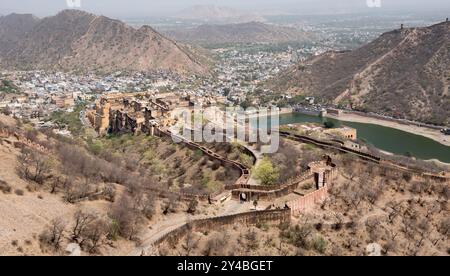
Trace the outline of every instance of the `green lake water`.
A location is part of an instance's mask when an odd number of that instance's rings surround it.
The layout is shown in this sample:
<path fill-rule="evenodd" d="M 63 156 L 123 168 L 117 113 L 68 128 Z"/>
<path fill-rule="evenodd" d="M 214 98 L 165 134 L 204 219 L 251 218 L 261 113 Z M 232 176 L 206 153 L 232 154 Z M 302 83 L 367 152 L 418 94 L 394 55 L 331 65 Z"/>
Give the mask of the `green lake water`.
<path fill-rule="evenodd" d="M 441 144 L 431 139 L 418 135 L 396 129 L 373 124 L 360 123 L 339 121 L 339 120 L 329 118 L 325 118 L 297 113 L 293 113 L 291 114 L 284 114 L 280 115 L 280 125 L 284 125 L 307 122 L 316 123 L 322 123 L 327 120 L 335 122 L 335 126 L 340 126 L 345 125 L 357 129 L 357 134 L 359 139 L 362 139 L 378 148 L 378 149 L 396 154 L 403 155 L 411 154 L 417 158 L 425 160 L 436 159 L 446 163 L 450 163 L 450 147 Z"/>

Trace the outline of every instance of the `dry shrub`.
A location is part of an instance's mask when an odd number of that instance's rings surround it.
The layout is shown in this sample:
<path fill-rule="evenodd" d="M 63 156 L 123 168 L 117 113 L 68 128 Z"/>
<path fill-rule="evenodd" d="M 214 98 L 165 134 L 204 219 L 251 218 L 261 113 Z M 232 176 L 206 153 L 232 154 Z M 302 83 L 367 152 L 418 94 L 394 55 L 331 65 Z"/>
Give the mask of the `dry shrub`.
<path fill-rule="evenodd" d="M 0 180 L 0 192 L 1 190 L 4 194 L 8 194 L 11 193 L 12 188 L 11 187 L 6 181 Z"/>

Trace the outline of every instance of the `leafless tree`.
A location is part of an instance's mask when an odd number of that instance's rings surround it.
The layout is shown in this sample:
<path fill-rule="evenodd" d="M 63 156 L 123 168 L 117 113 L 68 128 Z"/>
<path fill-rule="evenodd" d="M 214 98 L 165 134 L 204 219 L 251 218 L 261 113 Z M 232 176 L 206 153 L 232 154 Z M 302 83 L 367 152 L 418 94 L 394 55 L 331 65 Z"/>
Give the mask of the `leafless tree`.
<path fill-rule="evenodd" d="M 170 212 L 174 213 L 175 212 L 176 212 L 178 205 L 178 201 L 175 195 L 169 195 L 167 199 L 164 200 L 162 205 L 161 206 L 162 210 L 164 215 L 166 215 Z"/>
<path fill-rule="evenodd" d="M 392 252 L 396 252 L 398 245 L 396 240 L 389 240 L 391 241 L 387 241 L 383 247 L 384 251 L 383 253 L 386 255 L 387 255 Z"/>
<path fill-rule="evenodd" d="M 360 187 L 355 187 L 353 190 L 349 191 L 348 192 L 348 197 L 351 203 L 355 209 L 357 209 L 364 198 L 364 194 L 363 193 L 359 188 Z"/>
<path fill-rule="evenodd" d="M 402 219 L 402 230 L 405 234 L 407 236 L 412 239 L 413 237 L 414 239 L 414 235 L 416 227 L 416 220 L 413 218 L 407 216 L 403 216 Z"/>
<path fill-rule="evenodd" d="M 155 212 L 155 207 L 156 199 L 154 195 L 152 194 L 146 193 L 142 193 L 140 194 L 134 194 L 132 198 L 133 203 L 133 207 L 137 210 L 141 211 L 141 212 L 146 218 L 150 220 L 154 216 Z"/>
<path fill-rule="evenodd" d="M 70 182 L 70 185 L 66 185 L 65 189 L 64 190 L 64 199 L 68 202 L 73 204 L 74 203 L 83 199 L 87 198 L 90 194 L 91 184 L 84 181 L 78 182 L 80 181 L 73 181 L 75 182 Z"/>
<path fill-rule="evenodd" d="M 398 202 L 392 201 L 387 204 L 388 213 L 389 211 L 388 219 L 390 223 L 393 223 L 394 219 L 401 213 L 402 209 L 402 202 Z"/>
<path fill-rule="evenodd" d="M 195 236 L 192 231 L 189 231 L 186 236 L 184 243 L 182 246 L 185 251 L 185 255 L 188 256 L 190 256 L 191 252 L 197 248 L 198 247 L 199 239 L 195 237 Z"/>
<path fill-rule="evenodd" d="M 56 193 L 58 188 L 66 185 L 63 184 L 64 178 L 60 176 L 53 178 L 49 185 L 50 191 L 51 195 L 52 194 Z"/>
<path fill-rule="evenodd" d="M 365 225 L 366 225 L 367 230 L 372 241 L 376 242 L 379 238 L 380 233 L 379 232 L 379 228 L 381 221 L 379 218 L 380 217 L 369 217 L 366 221 Z"/>
<path fill-rule="evenodd" d="M 72 239 L 72 240 L 77 241 L 80 239 L 81 235 L 86 228 L 93 222 L 98 218 L 95 214 L 81 210 L 79 210 L 75 212 L 74 217 L 74 224 L 71 231 Z"/>
<path fill-rule="evenodd" d="M 404 180 L 408 183 L 411 182 L 412 178 L 412 174 L 407 172 L 404 172 L 402 176 Z"/>
<path fill-rule="evenodd" d="M 450 198 L 450 189 L 449 185 L 444 183 L 444 184 L 441 185 L 440 194 L 440 195 L 444 201 L 448 201 Z"/>
<path fill-rule="evenodd" d="M 116 229 L 111 232 L 116 232 L 121 236 L 127 239 L 132 240 L 136 240 L 138 234 L 142 228 L 144 224 L 144 220 L 141 214 L 140 210 L 137 210 L 134 205 L 131 198 L 127 195 L 123 195 L 120 200 L 116 202 L 110 214 L 109 215 L 114 222 Z"/>
<path fill-rule="evenodd" d="M 60 246 L 63 238 L 66 225 L 66 223 L 63 219 L 59 218 L 56 219 L 52 220 L 48 228 L 43 231 L 45 232 L 41 233 L 41 234 L 39 238 L 41 243 L 52 246 L 52 248 L 56 251 L 60 249 Z"/>
<path fill-rule="evenodd" d="M 190 201 L 187 212 L 190 214 L 194 214 L 196 212 L 198 204 L 199 204 L 197 200 L 198 199 L 194 199 Z"/>
<path fill-rule="evenodd" d="M 426 188 L 426 184 L 422 182 L 416 181 L 414 181 L 410 186 L 410 191 L 414 194 L 420 194 L 424 192 Z"/>
<path fill-rule="evenodd" d="M 439 226 L 439 232 L 443 235 L 448 238 L 450 235 L 450 219 L 449 217 L 445 217 L 441 222 Z"/>
<path fill-rule="evenodd" d="M 116 189 L 114 185 L 110 184 L 106 184 L 103 189 L 102 194 L 106 201 L 114 202 L 116 194 Z"/>
<path fill-rule="evenodd" d="M 52 168 L 51 160 L 42 154 L 36 151 L 22 147 L 22 151 L 18 158 L 18 165 L 17 169 L 19 174 L 26 179 L 33 181 L 39 184 L 42 184 L 51 172 Z"/>
<path fill-rule="evenodd" d="M 309 246 L 308 241 L 308 239 L 311 234 L 313 230 L 311 226 L 306 223 L 301 224 L 303 225 L 296 225 L 293 227 L 289 227 L 281 232 L 281 237 L 287 240 L 287 241 L 295 246 L 299 247 L 306 248 Z"/>
<path fill-rule="evenodd" d="M 433 202 L 431 206 L 427 208 L 426 209 L 426 213 L 425 217 L 429 219 L 432 214 L 437 214 L 441 212 L 441 205 L 439 203 Z"/>
<path fill-rule="evenodd" d="M 244 235 L 246 240 L 246 247 L 249 252 L 253 250 L 256 250 L 259 246 L 259 238 L 257 232 L 253 229 L 251 229 Z"/>
<path fill-rule="evenodd" d="M 82 242 L 82 247 L 86 249 L 90 253 L 96 253 L 101 245 L 108 232 L 108 223 L 103 219 L 97 218 L 96 220 L 87 225 L 87 227 L 83 229 L 81 235 L 83 243 Z"/>
<path fill-rule="evenodd" d="M 364 196 L 371 205 L 374 205 L 380 196 L 382 192 L 381 187 L 380 189 L 380 184 L 373 183 L 368 185 L 367 185 L 363 188 L 363 192 Z"/>
<path fill-rule="evenodd" d="M 229 236 L 227 232 L 222 232 L 224 233 L 213 235 L 207 242 L 204 249 L 203 250 L 203 254 L 206 256 L 219 256 L 224 255 L 226 246 L 228 242 L 229 238 Z"/>

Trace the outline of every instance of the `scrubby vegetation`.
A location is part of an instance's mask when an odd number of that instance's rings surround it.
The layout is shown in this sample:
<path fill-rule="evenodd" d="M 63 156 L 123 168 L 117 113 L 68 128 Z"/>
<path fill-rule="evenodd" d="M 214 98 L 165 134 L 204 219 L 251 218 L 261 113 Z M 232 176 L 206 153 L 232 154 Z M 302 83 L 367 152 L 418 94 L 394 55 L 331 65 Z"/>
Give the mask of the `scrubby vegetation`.
<path fill-rule="evenodd" d="M 191 215 L 200 215 L 207 208 L 195 198 L 182 201 L 178 192 L 203 194 L 222 190 L 223 186 L 233 182 L 239 177 L 239 173 L 209 158 L 200 151 L 195 151 L 166 139 L 141 135 L 133 136 L 127 135 L 75 140 L 31 130 L 25 131 L 26 126 L 22 126 L 22 132 L 25 137 L 50 149 L 51 155 L 30 147 L 25 147 L 18 142 L 7 141 L 11 148 L 17 147 L 17 172 L 27 185 L 18 187 L 0 179 L 0 190 L 4 196 L 20 200 L 32 196 L 40 199 L 59 196 L 72 210 L 69 216 L 54 218 L 37 237 L 43 253 L 61 254 L 68 243 L 77 243 L 85 254 L 102 254 L 116 244 L 125 241 L 141 244 L 142 232 L 159 219 L 177 217 L 174 213 L 184 212 Z M 161 248 L 160 254 L 211 255 L 364 255 L 368 244 L 379 244 L 384 255 L 447 255 L 450 224 L 448 218 L 448 201 L 450 190 L 447 183 L 421 178 L 410 173 L 395 171 L 360 161 L 351 156 L 329 152 L 309 146 L 282 140 L 278 153 L 267 155 L 253 171 L 263 185 L 282 183 L 305 171 L 309 163 L 321 159 L 324 154 L 329 154 L 340 169 L 338 178 L 329 189 L 330 198 L 310 213 L 294 218 L 290 225 L 273 226 L 262 224 L 252 227 L 235 226 L 205 233 L 190 232 L 180 243 Z M 237 144 L 205 144 L 210 148 L 231 159 L 252 165 L 254 160 Z M 83 208 L 92 204 L 102 205 L 105 209 Z M 17 242 L 14 250 L 24 253 L 24 248 Z M 263 202 L 255 202 L 255 206 L 264 206 Z M 312 187 L 301 187 L 306 191 Z"/>
<path fill-rule="evenodd" d="M 300 146 L 285 139 L 280 140 L 279 150 L 275 153 L 267 155 L 259 167 L 255 168 L 255 175 L 261 183 L 267 185 L 284 183 L 304 172 L 308 169 L 309 162 L 310 163 L 321 159 L 325 153 L 319 149 L 305 145 Z"/>
<path fill-rule="evenodd" d="M 127 135 L 114 136 L 89 142 L 89 149 L 100 157 L 112 161 L 119 157 L 124 161 L 121 165 L 127 168 L 133 168 L 137 171 L 152 176 L 153 179 L 170 190 L 191 193 L 212 193 L 222 189 L 226 185 L 233 184 L 239 177 L 239 172 L 232 167 L 224 166 L 218 161 L 203 154 L 201 151 L 189 149 L 181 144 L 175 144 L 168 138 L 151 137 L 144 135 L 135 136 Z"/>
<path fill-rule="evenodd" d="M 241 163 L 249 168 L 252 168 L 256 160 L 254 158 L 250 153 L 246 152 L 244 147 L 237 143 L 204 143 L 203 145 L 224 157 L 231 160 L 237 161 Z"/>
<path fill-rule="evenodd" d="M 12 188 L 11 187 L 6 181 L 0 180 L 0 191 L 1 191 L 5 194 L 11 193 Z"/>
<path fill-rule="evenodd" d="M 189 201 L 183 202 L 180 197 L 180 193 L 196 194 L 200 195 L 221 191 L 225 185 L 232 184 L 239 178 L 240 172 L 233 167 L 225 166 L 220 162 L 207 156 L 200 151 L 194 151 L 181 144 L 175 144 L 168 138 L 151 137 L 144 135 L 131 135 L 111 136 L 103 138 L 85 138 L 77 135 L 72 139 L 56 135 L 50 131 L 40 132 L 29 128 L 25 125 L 20 125 L 15 130 L 36 144 L 44 146 L 49 152 L 43 152 L 38 148 L 23 145 L 19 142 L 9 143 L 18 149 L 16 172 L 26 183 L 26 190 L 16 189 L 4 181 L 0 182 L 1 192 L 9 194 L 30 196 L 34 193 L 40 193 L 36 196 L 41 199 L 50 195 L 58 196 L 71 206 L 84 206 L 88 201 L 111 206 L 107 213 L 96 210 L 78 212 L 74 218 L 55 218 L 37 238 L 43 252 L 50 254 L 61 254 L 68 243 L 77 243 L 86 254 L 100 254 L 117 240 L 127 240 L 139 243 L 139 236 L 154 217 L 167 216 L 176 212 L 184 212 L 195 215 L 201 208 L 199 201 L 194 198 Z M 254 161 L 251 157 L 240 151 L 240 145 L 234 145 L 228 153 L 236 155 L 236 159 L 251 165 Z M 62 124 L 71 124 L 78 112 L 62 116 L 57 119 Z"/>
<path fill-rule="evenodd" d="M 10 94 L 15 94 L 20 92 L 20 90 L 12 81 L 4 79 L 3 79 L 1 80 L 0 81 L 0 92 Z"/>
<path fill-rule="evenodd" d="M 191 239 L 195 240 L 195 245 L 189 251 L 191 255 L 281 255 L 369 255 L 368 245 L 374 244 L 381 248 L 380 255 L 448 255 L 448 240 L 450 236 L 450 225 L 448 205 L 450 194 L 448 183 L 418 177 L 410 174 L 388 169 L 363 162 L 344 155 L 335 155 L 334 159 L 342 169 L 330 189 L 330 198 L 310 212 L 294 218 L 290 225 L 285 224 L 278 226 L 258 225 L 254 227 L 235 226 L 208 233 L 191 233 Z M 177 254 L 174 252 L 184 252 L 177 246 L 162 248 L 166 254 Z M 221 240 L 233 241 L 222 245 Z"/>
<path fill-rule="evenodd" d="M 85 107 L 84 105 L 80 104 L 75 107 L 75 108 L 72 112 L 58 111 L 53 112 L 50 117 L 50 120 L 60 126 L 67 126 L 68 130 L 70 130 L 72 134 L 76 136 L 80 136 L 83 132 L 84 127 L 83 126 L 82 122 L 80 120 L 80 111 L 82 111 Z"/>

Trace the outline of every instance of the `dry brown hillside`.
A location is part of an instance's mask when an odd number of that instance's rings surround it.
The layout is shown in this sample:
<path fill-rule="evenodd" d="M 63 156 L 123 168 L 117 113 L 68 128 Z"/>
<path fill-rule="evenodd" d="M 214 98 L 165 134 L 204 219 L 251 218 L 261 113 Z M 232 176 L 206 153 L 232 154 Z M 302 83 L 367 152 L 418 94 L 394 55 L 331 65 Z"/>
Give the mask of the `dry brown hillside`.
<path fill-rule="evenodd" d="M 450 22 L 444 22 L 430 27 L 396 30 L 384 34 L 374 41 L 354 51 L 340 52 L 328 52 L 291 68 L 269 83 L 270 87 L 278 91 L 290 90 L 306 95 L 314 95 L 326 102 L 340 104 L 362 110 L 382 113 L 400 118 L 405 118 L 438 124 L 449 124 L 450 112 L 449 106 L 450 102 L 449 88 L 450 84 Z"/>
<path fill-rule="evenodd" d="M 224 185 L 234 183 L 239 177 L 239 172 L 207 158 L 200 152 L 193 151 L 181 145 L 177 146 L 167 139 L 143 136 L 124 136 L 101 140 L 89 146 L 82 141 L 69 139 L 55 135 L 50 131 L 42 132 L 34 130 L 28 125 L 24 125 L 7 116 L 0 115 L 0 210 L 0 255 L 66 255 L 65 249 L 69 243 L 77 244 L 81 247 L 83 255 L 125 255 L 135 250 L 142 238 L 159 231 L 163 231 L 165 223 L 178 223 L 177 217 L 183 220 L 209 206 L 208 201 L 202 201 L 195 196 L 220 191 Z"/>
<path fill-rule="evenodd" d="M 5 40 L 0 38 L 0 47 L 6 50 L 0 52 L 3 66 L 9 68 L 32 69 L 95 70 L 101 72 L 108 72 L 118 70 L 140 71 L 165 70 L 170 70 L 181 73 L 207 73 L 208 68 L 203 57 L 193 50 L 166 38 L 147 25 L 136 30 L 120 21 L 75 10 L 65 10 L 54 16 L 38 20 L 30 15 L 23 15 L 19 21 L 16 15 L 11 15 L 0 18 L 0 33 L 12 38 Z"/>
<path fill-rule="evenodd" d="M 12 14 L 8 16 L 0 17 L 0 58 L 10 50 L 15 47 L 22 37 L 33 28 L 39 19 L 31 15 L 27 14 Z"/>
<path fill-rule="evenodd" d="M 450 252 L 448 240 L 450 236 L 449 200 L 450 192 L 448 183 L 422 179 L 396 171 L 387 170 L 344 156 L 339 157 L 335 156 L 334 160 L 339 162 L 339 175 L 330 188 L 330 197 L 322 204 L 317 204 L 313 210 L 293 217 L 290 224 L 274 225 L 260 223 L 255 226 L 234 225 L 213 229 L 204 232 L 192 231 L 176 244 L 168 244 L 161 247 L 160 252 L 165 255 L 218 256 L 226 255 L 239 256 L 342 256 L 360 256 L 374 254 L 393 256 L 448 256 Z M 371 252 L 370 246 L 378 248 L 379 252 Z M 268 204 L 261 200 L 260 205 Z"/>

